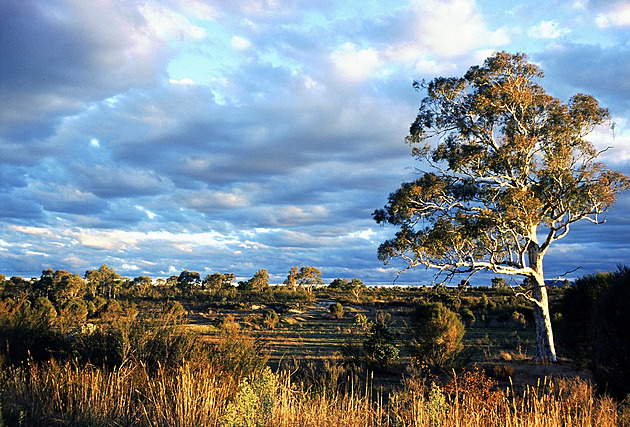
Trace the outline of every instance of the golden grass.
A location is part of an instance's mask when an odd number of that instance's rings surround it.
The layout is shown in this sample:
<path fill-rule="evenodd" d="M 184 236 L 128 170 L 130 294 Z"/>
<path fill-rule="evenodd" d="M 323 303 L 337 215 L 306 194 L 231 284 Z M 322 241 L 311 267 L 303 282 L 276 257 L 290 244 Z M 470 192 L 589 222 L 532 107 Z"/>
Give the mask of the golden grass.
<path fill-rule="evenodd" d="M 442 426 L 446 427 L 489 426 L 521 427 L 586 426 L 616 426 L 618 421 L 616 404 L 612 399 L 596 396 L 590 384 L 580 379 L 542 380 L 536 387 L 527 387 L 515 394 L 512 387 L 498 391 L 487 378 L 479 373 L 466 373 L 445 384 L 439 385 L 423 380 L 408 379 L 400 390 L 384 396 L 372 387 L 370 381 L 348 386 L 345 390 L 316 392 L 306 386 L 297 384 L 287 372 L 273 374 L 267 369 L 248 378 L 238 378 L 205 363 L 187 362 L 180 367 L 149 372 L 141 363 L 131 363 L 113 370 L 52 361 L 40 365 L 30 364 L 15 368 L 5 368 L 2 374 L 2 411 L 7 425 L 76 425 L 199 426 L 241 425 L 278 426 Z"/>

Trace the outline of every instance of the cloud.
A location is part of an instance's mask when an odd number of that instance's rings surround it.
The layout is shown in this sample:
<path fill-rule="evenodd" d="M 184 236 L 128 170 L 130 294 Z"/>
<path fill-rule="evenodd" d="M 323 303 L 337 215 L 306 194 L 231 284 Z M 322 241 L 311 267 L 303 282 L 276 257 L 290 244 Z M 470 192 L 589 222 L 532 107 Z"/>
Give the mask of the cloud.
<path fill-rule="evenodd" d="M 78 113 L 87 103 L 108 97 L 133 86 L 150 86 L 161 72 L 166 57 L 161 40 L 150 33 L 139 15 L 115 2 L 65 3 L 57 1 L 43 2 L 26 0 L 17 2 L 12 1 L 4 3 L 0 26 L 0 56 L 4 59 L 0 70 L 0 97 L 4 100 L 0 105 L 0 114 L 3 118 L 0 128 L 2 135 L 21 140 L 46 137 L 52 134 L 54 129 L 66 115 Z"/>
<path fill-rule="evenodd" d="M 248 49 L 251 45 L 251 43 L 248 39 L 241 37 L 237 36 L 233 36 L 231 39 L 231 45 L 237 50 L 244 50 Z"/>
<path fill-rule="evenodd" d="M 598 27 L 603 29 L 611 27 L 622 27 L 622 28 L 630 26 L 630 4 L 624 3 L 620 3 L 612 6 L 610 12 L 601 13 L 596 16 L 595 21 Z"/>
<path fill-rule="evenodd" d="M 188 39 L 203 39 L 206 35 L 206 31 L 201 27 L 191 24 L 187 18 L 174 10 L 157 3 L 148 2 L 139 6 L 138 10 L 147 22 L 147 28 L 160 39 L 167 41 L 184 41 Z"/>
<path fill-rule="evenodd" d="M 354 44 L 347 42 L 341 48 L 333 52 L 330 58 L 333 65 L 340 78 L 352 82 L 359 82 L 371 77 L 374 72 L 382 65 L 377 51 L 373 48 L 363 49 L 358 49 Z"/>
<path fill-rule="evenodd" d="M 416 43 L 426 51 L 436 58 L 450 58 L 466 54 L 480 47 L 504 45 L 510 41 L 504 28 L 500 28 L 494 31 L 489 30 L 482 14 L 477 9 L 475 0 L 451 0 L 447 1 L 439 0 L 418 0 L 413 2 L 415 14 Z"/>
<path fill-rule="evenodd" d="M 236 209 L 240 209 L 248 207 L 250 202 L 246 194 L 237 188 L 232 192 L 227 192 L 207 190 L 197 191 L 189 191 L 181 201 L 182 205 L 200 212 L 209 213 L 217 210 Z"/>
<path fill-rule="evenodd" d="M 611 22 L 604 32 L 593 23 L 595 14 L 610 14 L 623 4 L 591 1 L 582 8 L 562 4 L 552 15 L 540 7 L 530 14 L 471 0 L 428 0 L 405 2 L 258 1 L 218 2 L 183 0 L 73 2 L 24 0 L 0 5 L 0 176 L 0 235 L 2 263 L 9 273 L 36 273 L 47 266 L 80 272 L 105 263 L 130 274 L 175 274 L 184 268 L 210 272 L 228 270 L 245 277 L 264 267 L 280 282 L 291 265 L 318 265 L 328 276 L 359 277 L 367 281 L 391 281 L 399 263 L 382 270 L 375 253 L 379 242 L 391 236 L 392 230 L 374 226 L 370 213 L 386 202 L 387 194 L 419 173 L 404 140 L 423 95 L 413 91 L 411 84 L 414 79 L 459 75 L 498 49 L 529 51 L 548 74 L 544 84 L 556 96 L 582 91 L 596 95 L 613 113 L 618 151 L 605 160 L 626 168 L 630 90 L 622 76 L 627 75 L 628 54 L 620 29 Z M 626 229 L 624 216 L 604 231 L 588 234 L 596 247 L 605 247 Z M 520 28 L 536 28 L 535 36 L 558 37 L 544 47 Z M 595 138 L 604 142 L 608 130 L 601 128 Z M 431 277 L 419 269 L 412 277 Z"/>
<path fill-rule="evenodd" d="M 561 28 L 559 22 L 552 20 L 547 21 L 542 21 L 538 24 L 532 27 L 528 31 L 528 36 L 538 39 L 555 39 L 567 34 L 571 31 L 567 28 Z"/>
<path fill-rule="evenodd" d="M 540 61 L 546 76 L 545 80 L 546 84 L 551 84 L 556 90 L 555 96 L 559 96 L 566 100 L 575 93 L 579 92 L 591 94 L 600 100 L 604 106 L 609 108 L 613 115 L 626 114 L 630 109 L 630 80 L 618 77 L 630 74 L 630 48 L 623 46 L 606 47 L 598 45 L 591 45 L 565 42 L 555 44 L 545 51 L 536 53 L 534 59 Z"/>

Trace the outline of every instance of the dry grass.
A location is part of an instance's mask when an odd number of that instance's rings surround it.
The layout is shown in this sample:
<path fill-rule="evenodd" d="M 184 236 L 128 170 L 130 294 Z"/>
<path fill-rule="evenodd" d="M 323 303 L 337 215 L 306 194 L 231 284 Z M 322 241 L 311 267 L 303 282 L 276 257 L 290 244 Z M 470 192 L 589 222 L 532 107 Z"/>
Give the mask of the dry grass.
<path fill-rule="evenodd" d="M 292 426 L 515 426 L 614 426 L 618 423 L 616 402 L 606 397 L 596 397 L 589 383 L 578 379 L 545 380 L 516 394 L 511 389 L 501 390 L 495 388 L 493 382 L 479 372 L 465 373 L 445 384 L 437 385 L 426 378 L 408 378 L 399 391 L 385 396 L 374 390 L 369 381 L 353 384 L 341 391 L 316 392 L 304 385 L 296 383 L 288 373 L 273 374 L 268 369 L 247 378 L 236 378 L 207 364 L 188 362 L 175 369 L 160 369 L 151 373 L 140 364 L 130 364 L 110 371 L 90 366 L 77 366 L 72 363 L 49 362 L 41 365 L 31 364 L 16 368 L 6 368 L 2 374 L 2 408 L 7 425 L 68 425 L 211 426 L 227 425 Z"/>

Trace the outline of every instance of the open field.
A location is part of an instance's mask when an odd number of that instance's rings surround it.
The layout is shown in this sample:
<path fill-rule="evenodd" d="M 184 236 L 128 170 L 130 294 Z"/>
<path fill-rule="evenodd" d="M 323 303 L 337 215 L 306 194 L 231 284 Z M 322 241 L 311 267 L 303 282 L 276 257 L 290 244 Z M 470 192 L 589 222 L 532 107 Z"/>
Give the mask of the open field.
<path fill-rule="evenodd" d="M 282 366 L 304 364 L 343 363 L 343 346 L 348 344 L 361 345 L 361 337 L 353 333 L 354 318 L 358 313 L 373 318 L 383 307 L 357 304 L 345 306 L 344 316 L 339 319 L 330 314 L 328 308 L 333 301 L 329 299 L 321 299 L 299 309 L 291 309 L 281 314 L 278 324 L 271 330 L 263 328 L 254 320 L 261 317 L 268 307 L 255 305 L 252 309 L 189 311 L 187 327 L 198 333 L 210 343 L 220 339 L 221 329 L 218 325 L 222 319 L 227 319 L 244 334 L 253 336 L 259 340 L 272 368 L 277 369 Z M 517 386 L 533 385 L 548 376 L 591 378 L 587 371 L 575 369 L 566 357 L 556 364 L 537 364 L 531 361 L 535 350 L 535 332 L 532 326 L 522 327 L 510 324 L 502 325 L 495 324 L 489 325 L 478 322 L 466 329 L 463 341 L 463 353 L 467 365 L 489 370 L 495 367 L 507 367 L 512 373 L 511 382 Z M 395 306 L 387 310 L 392 316 L 392 330 L 402 338 L 408 319 L 405 310 Z M 401 339 L 397 344 L 401 351 L 400 363 L 388 372 L 376 376 L 399 378 L 410 361 L 410 356 Z M 501 383 L 505 386 L 509 384 L 504 379 Z"/>
<path fill-rule="evenodd" d="M 145 297 L 138 296 L 136 287 L 115 299 L 89 298 L 56 304 L 43 297 L 25 298 L 23 288 L 0 301 L 0 333 L 5 344 L 0 364 L 1 420 L 7 425 L 95 425 L 338 426 L 615 426 L 628 418 L 625 404 L 598 393 L 586 371 L 577 370 L 566 357 L 556 364 L 533 364 L 534 334 L 527 307 L 507 289 L 435 290 L 420 288 L 366 288 L 359 294 L 323 288 L 310 292 L 300 288 L 273 287 L 257 292 L 245 292 L 232 288 L 179 293 L 174 288 L 144 288 Z M 460 354 L 444 365 L 430 365 L 409 347 L 414 310 L 424 301 L 439 302 L 456 318 L 467 321 Z M 397 354 L 382 366 L 365 349 L 376 324 L 387 330 L 384 343 L 396 349 Z M 342 303 L 343 315 L 336 315 L 329 308 L 336 302 Z M 554 305 L 562 297 L 562 290 L 552 291 Z"/>

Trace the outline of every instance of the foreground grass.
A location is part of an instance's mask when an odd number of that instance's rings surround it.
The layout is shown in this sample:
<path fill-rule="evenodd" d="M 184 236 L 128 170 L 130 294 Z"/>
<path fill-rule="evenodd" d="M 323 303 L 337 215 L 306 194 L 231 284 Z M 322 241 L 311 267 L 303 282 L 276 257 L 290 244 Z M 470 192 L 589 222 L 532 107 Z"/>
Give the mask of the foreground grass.
<path fill-rule="evenodd" d="M 74 363 L 50 361 L 42 364 L 31 363 L 16 367 L 5 367 L 2 372 L 2 413 L 6 425 L 52 426 L 56 425 L 213 426 L 576 426 L 614 426 L 618 424 L 617 407 L 612 399 L 596 396 L 589 383 L 578 379 L 545 381 L 515 394 L 511 388 L 500 390 L 489 379 L 478 372 L 465 373 L 445 383 L 437 383 L 420 376 L 409 375 L 397 391 L 382 396 L 368 381 L 317 389 L 295 380 L 288 372 L 272 373 L 268 367 L 240 379 L 219 367 L 201 362 L 187 362 L 176 368 L 151 370 L 140 363 L 130 362 L 118 368 L 109 370 L 92 366 L 78 366 Z"/>

